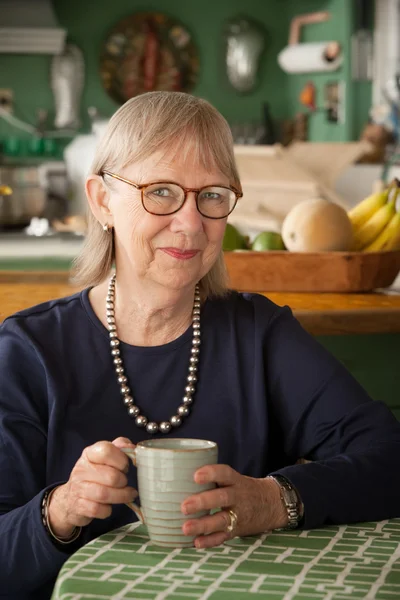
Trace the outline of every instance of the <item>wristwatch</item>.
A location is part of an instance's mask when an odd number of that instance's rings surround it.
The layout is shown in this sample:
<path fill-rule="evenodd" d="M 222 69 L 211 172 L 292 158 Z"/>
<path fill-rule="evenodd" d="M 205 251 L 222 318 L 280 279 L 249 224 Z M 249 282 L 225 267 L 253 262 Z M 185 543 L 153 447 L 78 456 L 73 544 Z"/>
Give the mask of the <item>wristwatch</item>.
<path fill-rule="evenodd" d="M 266 478 L 274 480 L 280 489 L 281 500 L 287 512 L 288 520 L 286 527 L 277 530 L 293 529 L 297 528 L 303 516 L 303 505 L 297 491 L 287 479 L 280 475 L 273 475 Z"/>

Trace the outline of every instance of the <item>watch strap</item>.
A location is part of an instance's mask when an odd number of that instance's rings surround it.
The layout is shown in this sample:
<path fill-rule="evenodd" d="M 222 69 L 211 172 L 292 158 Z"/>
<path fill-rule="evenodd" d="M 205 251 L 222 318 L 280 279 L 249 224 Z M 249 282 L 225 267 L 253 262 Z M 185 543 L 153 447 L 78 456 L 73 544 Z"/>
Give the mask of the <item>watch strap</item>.
<path fill-rule="evenodd" d="M 280 490 L 281 501 L 287 512 L 288 520 L 286 527 L 277 530 L 293 529 L 297 528 L 302 517 L 301 512 L 302 503 L 296 490 L 292 484 L 284 477 L 279 475 L 274 475 L 266 477 L 275 481 Z"/>

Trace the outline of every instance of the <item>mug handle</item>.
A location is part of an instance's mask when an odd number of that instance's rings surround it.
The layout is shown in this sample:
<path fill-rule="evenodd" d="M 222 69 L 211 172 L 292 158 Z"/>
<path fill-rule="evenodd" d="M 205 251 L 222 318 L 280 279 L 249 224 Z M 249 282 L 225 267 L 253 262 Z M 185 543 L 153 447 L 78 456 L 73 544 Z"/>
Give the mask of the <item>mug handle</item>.
<path fill-rule="evenodd" d="M 136 515 L 141 523 L 144 524 L 145 522 L 143 513 L 140 507 L 135 503 L 133 502 L 129 502 L 131 503 L 126 503 L 126 504 Z M 134 466 L 137 467 L 136 458 L 136 448 L 120 448 L 131 460 Z"/>

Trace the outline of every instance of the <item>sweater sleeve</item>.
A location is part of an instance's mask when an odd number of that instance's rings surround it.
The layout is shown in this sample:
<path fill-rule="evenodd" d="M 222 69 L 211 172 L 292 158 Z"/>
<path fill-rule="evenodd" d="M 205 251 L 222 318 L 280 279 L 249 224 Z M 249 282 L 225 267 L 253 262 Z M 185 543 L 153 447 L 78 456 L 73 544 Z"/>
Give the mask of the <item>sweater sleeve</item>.
<path fill-rule="evenodd" d="M 0 548 L 0 589 L 10 594 L 35 590 L 56 576 L 69 553 L 57 549 L 44 529 L 41 519 L 41 502 L 46 485 L 46 462 L 48 407 L 46 392 L 45 372 L 36 351 L 29 341 L 15 332 L 15 328 L 4 324 L 0 329 Z"/>
<path fill-rule="evenodd" d="M 305 510 L 304 527 L 308 529 L 328 524 L 336 524 L 387 519 L 400 516 L 400 485 L 397 478 L 400 468 L 400 425 L 386 405 L 370 398 L 366 392 L 341 363 L 304 330 L 287 307 L 280 310 L 270 324 L 265 341 L 265 355 L 271 408 L 282 432 L 285 454 L 294 463 L 302 457 L 312 462 L 287 466 L 276 471 L 287 478 L 297 489 L 303 501 Z"/>

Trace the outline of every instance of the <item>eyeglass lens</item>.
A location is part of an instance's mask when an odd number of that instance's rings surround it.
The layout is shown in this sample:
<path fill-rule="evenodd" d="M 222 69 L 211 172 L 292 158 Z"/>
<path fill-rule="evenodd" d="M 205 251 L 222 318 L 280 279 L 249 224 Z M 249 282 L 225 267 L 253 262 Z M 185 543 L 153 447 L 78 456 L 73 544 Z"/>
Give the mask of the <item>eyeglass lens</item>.
<path fill-rule="evenodd" d="M 143 202 L 146 210 L 154 214 L 161 215 L 165 215 L 170 214 L 176 211 L 183 205 L 185 197 L 185 192 L 181 187 L 175 184 L 167 183 L 157 183 L 147 186 L 143 191 Z M 235 204 L 236 200 L 236 195 L 234 191 L 226 188 L 215 186 L 202 188 L 198 194 L 197 201 L 199 210 L 202 215 L 214 218 L 222 218 L 229 215 Z"/>

